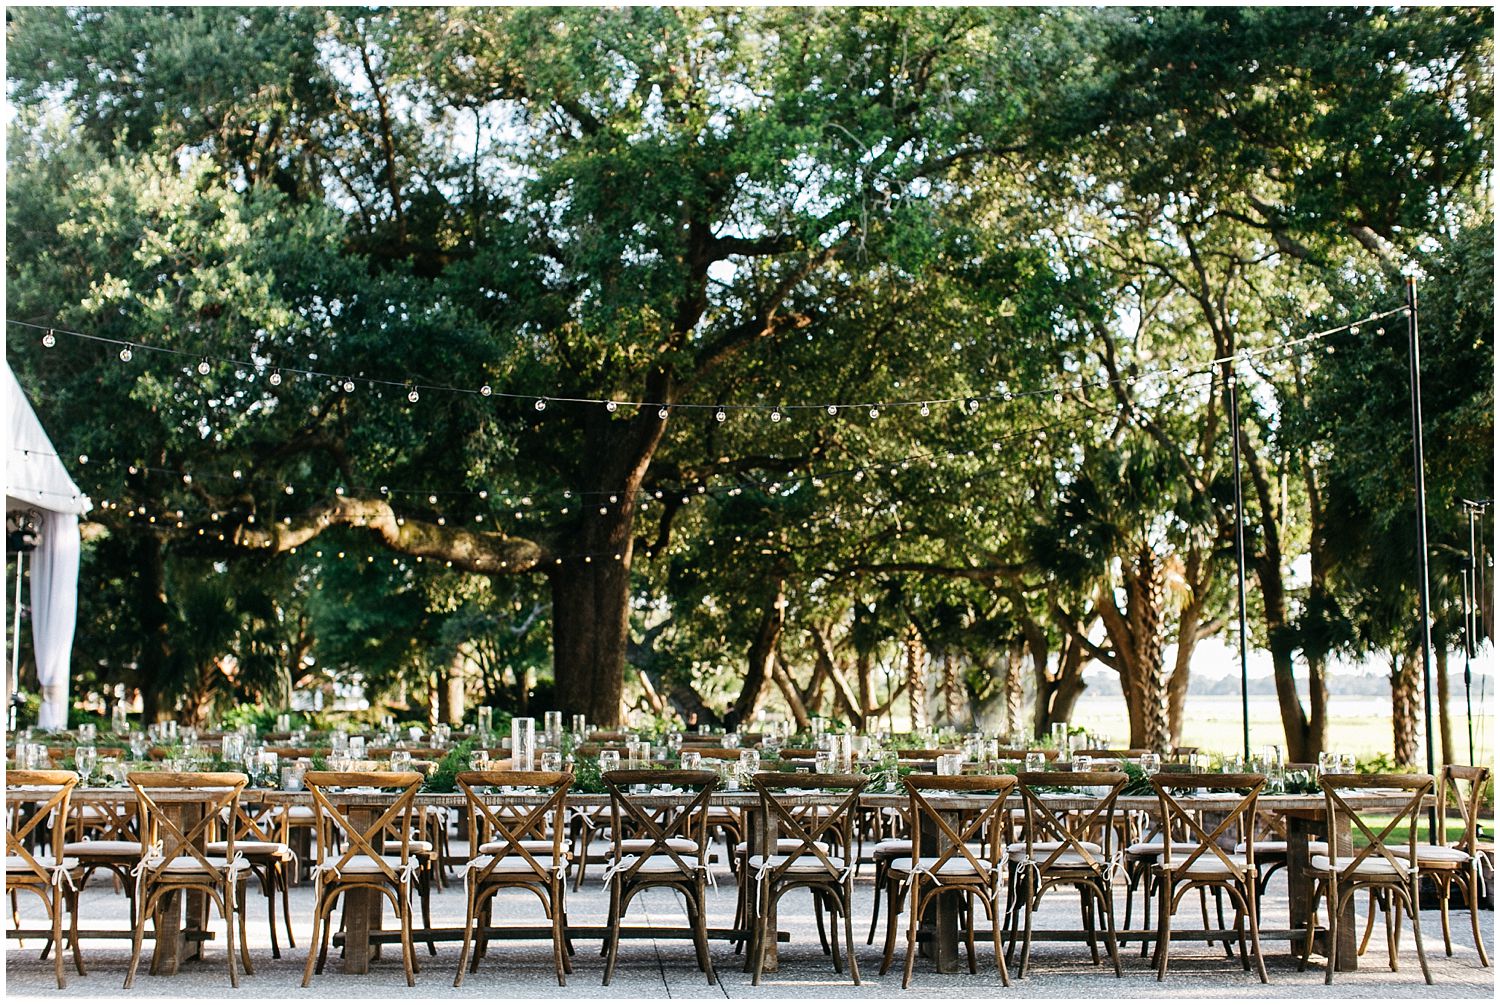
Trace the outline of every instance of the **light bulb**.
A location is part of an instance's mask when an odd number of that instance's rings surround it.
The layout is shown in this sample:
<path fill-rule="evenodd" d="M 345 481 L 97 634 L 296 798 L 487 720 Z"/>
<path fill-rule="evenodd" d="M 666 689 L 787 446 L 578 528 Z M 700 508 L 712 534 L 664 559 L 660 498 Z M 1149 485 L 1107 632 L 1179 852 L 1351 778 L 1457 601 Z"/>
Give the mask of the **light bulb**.
<path fill-rule="evenodd" d="M 1360 331 L 1359 325 L 1351 325 L 1349 328 L 1349 333 L 1352 335 L 1358 335 Z"/>
<path fill-rule="evenodd" d="M 80 454 L 78 459 L 80 464 L 88 464 L 88 455 L 84 454 Z"/>
<path fill-rule="evenodd" d="M 600 506 L 599 511 L 600 515 L 606 515 L 608 512 L 608 508 L 605 506 Z"/>
<path fill-rule="evenodd" d="M 771 421 L 774 423 L 779 423 L 782 417 L 779 409 L 773 409 L 770 415 Z"/>
<path fill-rule="evenodd" d="M 837 406 L 832 404 L 828 405 L 826 410 L 828 415 L 832 416 L 837 414 Z"/>
<path fill-rule="evenodd" d="M 492 389 L 490 385 L 486 384 L 480 387 L 479 392 L 481 396 L 488 397 L 492 395 Z"/>
<path fill-rule="evenodd" d="M 437 497 L 434 495 L 429 495 L 428 500 L 429 504 L 437 504 Z"/>
<path fill-rule="evenodd" d="M 669 410 L 664 406 L 658 408 L 657 417 L 664 420 L 668 418 Z"/>
<path fill-rule="evenodd" d="M 350 379 L 345 379 L 342 384 L 342 388 L 345 393 L 352 393 L 355 389 L 355 383 Z"/>
<path fill-rule="evenodd" d="M 119 359 L 123 362 L 130 362 L 133 357 L 132 349 L 128 346 L 124 346 L 119 353 Z"/>
<path fill-rule="evenodd" d="M 488 494 L 487 490 L 481 490 L 477 493 L 480 499 L 488 499 Z"/>
<path fill-rule="evenodd" d="M 279 369 L 274 369 L 269 376 L 269 383 L 273 386 L 279 386 L 282 382 L 282 375 Z"/>
<path fill-rule="evenodd" d="M 209 360 L 205 357 L 197 364 L 197 372 L 201 375 L 207 376 L 210 371 L 210 365 Z"/>
<path fill-rule="evenodd" d="M 615 401 L 611 400 L 606 402 L 605 406 L 607 411 L 613 413 L 617 411 L 618 405 Z"/>
<path fill-rule="evenodd" d="M 56 338 L 54 333 L 52 330 L 48 330 L 41 340 L 44 347 L 51 348 L 55 346 L 56 342 Z"/>
<path fill-rule="evenodd" d="M 475 523 L 481 523 L 483 520 L 483 516 L 476 514 L 475 519 Z"/>
<path fill-rule="evenodd" d="M 727 417 L 726 412 L 721 408 L 716 411 L 715 416 L 716 420 L 723 423 Z"/>
<path fill-rule="evenodd" d="M 407 398 L 409 402 L 414 403 L 418 402 L 420 397 L 418 390 L 416 388 L 412 388 L 408 393 Z"/>
<path fill-rule="evenodd" d="M 284 490 L 286 495 L 290 495 L 294 494 L 294 487 L 290 484 L 285 486 Z"/>
<path fill-rule="evenodd" d="M 971 414 L 977 412 L 979 408 L 979 401 L 975 398 L 970 398 L 968 401 L 968 409 Z"/>
<path fill-rule="evenodd" d="M 534 406 L 536 411 L 540 412 L 546 410 L 546 403 L 545 399 L 536 399 Z"/>
<path fill-rule="evenodd" d="M 344 489 L 341 485 L 335 488 L 335 495 L 342 497 L 344 494 Z"/>
<path fill-rule="evenodd" d="M 930 415 L 930 407 L 925 401 L 920 407 L 920 415 L 925 417 Z"/>
<path fill-rule="evenodd" d="M 871 407 L 869 410 L 869 415 L 871 419 L 877 419 L 879 416 L 879 410 L 875 407 Z"/>
<path fill-rule="evenodd" d="M 445 526 L 446 522 L 445 517 L 439 516 L 436 523 L 440 526 Z"/>

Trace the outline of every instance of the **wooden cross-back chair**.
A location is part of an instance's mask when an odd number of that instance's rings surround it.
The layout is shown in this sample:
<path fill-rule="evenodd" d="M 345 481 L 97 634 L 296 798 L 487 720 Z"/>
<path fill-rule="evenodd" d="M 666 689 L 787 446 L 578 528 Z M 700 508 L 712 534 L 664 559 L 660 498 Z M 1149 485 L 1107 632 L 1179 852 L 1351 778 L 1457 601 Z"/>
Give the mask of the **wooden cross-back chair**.
<path fill-rule="evenodd" d="M 233 831 L 234 849 L 246 862 L 259 881 L 266 898 L 273 958 L 280 958 L 275 906 L 276 894 L 280 892 L 288 947 L 296 947 L 290 915 L 289 890 L 298 859 L 289 842 L 289 822 L 285 814 L 276 812 L 276 807 L 263 805 L 250 809 L 242 800 L 233 810 L 222 814 L 224 831 Z M 208 842 L 207 849 L 210 855 L 226 855 L 227 840 L 220 839 Z"/>
<path fill-rule="evenodd" d="M 1298 970 L 1305 969 L 1312 947 L 1319 903 L 1325 899 L 1329 908 L 1329 929 L 1327 935 L 1325 984 L 1331 984 L 1338 960 L 1338 922 L 1341 911 L 1360 890 L 1372 890 L 1372 905 L 1377 902 L 1384 907 L 1390 968 L 1397 971 L 1397 937 L 1403 910 L 1410 915 L 1417 953 L 1426 983 L 1433 984 L 1422 942 L 1418 909 L 1417 822 L 1422 803 L 1433 792 L 1434 779 L 1428 774 L 1327 774 L 1318 779 L 1325 798 L 1325 814 L 1331 829 L 1339 818 L 1347 818 L 1366 844 L 1346 860 L 1341 861 L 1336 840 L 1330 840 L 1328 854 L 1310 856 L 1310 870 L 1316 879 L 1306 921 L 1307 929 Z M 1371 790 L 1399 792 L 1404 801 L 1377 833 L 1361 813 L 1346 800 L 1345 794 Z M 1402 848 L 1387 842 L 1403 824 L 1408 832 Z"/>
<path fill-rule="evenodd" d="M 936 897 L 958 894 L 969 907 L 965 934 L 970 973 L 977 973 L 973 904 L 977 899 L 990 919 L 996 962 L 1003 984 L 1009 987 L 1009 973 L 1001 946 L 1002 910 L 999 891 L 1009 824 L 1006 802 L 1018 782 L 1015 775 L 943 775 L 914 773 L 904 778 L 912 843 L 912 854 L 892 860 L 888 867 L 890 877 L 889 922 L 895 924 L 902 887 L 907 899 L 908 925 L 902 987 L 911 986 L 922 915 Z M 987 802 L 955 812 L 934 805 L 931 794 L 987 795 Z M 892 930 L 888 928 L 887 948 L 880 972 L 885 973 L 891 960 Z"/>
<path fill-rule="evenodd" d="M 57 947 L 53 961 L 58 989 L 66 988 L 62 950 L 62 920 L 65 909 L 70 912 L 69 939 L 78 975 L 86 975 L 77 932 L 77 892 L 81 882 L 81 866 L 63 852 L 71 795 L 79 780 L 76 772 L 57 770 L 13 770 L 6 771 L 6 863 L 5 888 L 15 906 L 17 892 L 27 892 L 41 899 L 47 912 L 51 935 L 46 947 Z M 19 915 L 13 917 L 12 932 L 20 930 Z"/>
<path fill-rule="evenodd" d="M 843 918 L 852 983 L 861 984 L 853 946 L 852 907 L 854 863 L 854 831 L 860 796 L 870 780 L 864 775 L 766 772 L 753 775 L 752 783 L 759 796 L 763 819 L 776 825 L 777 847 L 748 857 L 743 883 L 755 882 L 759 891 L 751 949 L 753 964 L 752 984 L 758 986 L 763 973 L 765 939 L 777 937 L 769 928 L 770 908 L 792 889 L 811 890 L 820 923 L 823 909 L 829 910 L 834 971 L 842 972 L 838 938 L 838 918 Z M 814 788 L 838 797 L 834 804 L 796 807 L 784 801 L 785 791 L 791 788 Z"/>
<path fill-rule="evenodd" d="M 689 926 L 700 966 L 711 985 L 716 982 L 707 940 L 707 805 L 720 780 L 713 771 L 643 769 L 607 772 L 602 776 L 610 797 L 614 856 L 606 877 L 610 887 L 609 933 L 606 946 L 607 960 L 603 983 L 609 985 L 617 961 L 620 925 L 631 901 L 641 891 L 656 887 L 671 887 L 682 893 L 687 906 Z M 634 785 L 666 786 L 686 791 L 685 801 L 668 807 L 658 808 L 628 791 Z M 627 829 L 642 836 L 628 841 L 623 837 Z"/>
<path fill-rule="evenodd" d="M 1449 912 L 1451 895 L 1456 885 L 1472 921 L 1476 949 L 1482 966 L 1489 967 L 1489 961 L 1479 919 L 1481 849 L 1478 828 L 1481 821 L 1486 784 L 1491 773 L 1489 768 L 1460 765 L 1445 765 L 1436 792 L 1436 811 L 1440 837 L 1436 843 L 1420 842 L 1417 847 L 1418 878 L 1429 878 L 1438 892 L 1440 916 L 1446 955 L 1452 957 L 1453 949 Z M 1365 930 L 1359 949 L 1362 956 L 1372 935 L 1378 894 L 1373 889 Z M 1462 831 L 1458 840 L 1450 843 L 1447 838 L 1450 808 L 1456 812 Z"/>
<path fill-rule="evenodd" d="M 316 813 L 318 861 L 315 867 L 315 907 L 313 932 L 301 986 L 309 986 L 314 971 L 323 972 L 332 933 L 331 911 L 338 898 L 355 890 L 366 890 L 389 899 L 401 923 L 402 959 L 408 986 L 414 986 L 417 967 L 412 939 L 411 895 L 419 862 L 411 856 L 411 836 L 416 820 L 415 798 L 424 776 L 417 772 L 359 771 L 309 771 L 303 781 L 313 796 Z M 350 819 L 359 795 L 339 790 L 352 788 L 395 793 L 390 803 L 367 826 Z M 398 851 L 393 856 L 388 850 L 388 836 L 394 833 Z M 336 834 L 342 846 L 342 852 L 330 852 Z"/>
<path fill-rule="evenodd" d="M 1116 838 L 1115 809 L 1117 800 L 1130 778 L 1120 771 L 1051 771 L 1047 772 L 1022 772 L 1018 777 L 1025 817 L 1023 841 L 1012 845 L 1007 855 L 1012 890 L 1008 899 L 1006 926 L 1010 932 L 1007 952 L 1015 951 L 1019 913 L 1024 912 L 1025 923 L 1018 974 L 1024 977 L 1029 966 L 1034 916 L 1046 892 L 1057 887 L 1074 886 L 1079 893 L 1083 927 L 1087 933 L 1093 963 L 1100 964 L 1095 915 L 1096 907 L 1105 922 L 1106 946 L 1118 978 L 1122 976 L 1113 911 L 1112 875 L 1115 864 L 1113 844 Z M 1058 814 L 1045 802 L 1045 789 L 1053 788 L 1102 790 L 1093 806 L 1085 811 Z"/>
<path fill-rule="evenodd" d="M 225 923 L 227 960 L 232 987 L 238 987 L 234 934 L 238 922 L 241 961 L 246 974 L 253 974 L 241 900 L 247 869 L 244 858 L 237 855 L 232 831 L 219 855 L 211 855 L 206 848 L 225 811 L 233 816 L 249 778 L 241 772 L 132 772 L 126 776 L 139 808 L 144 853 L 136 871 L 137 916 L 134 920 L 131 960 L 123 987 L 131 989 L 139 964 L 146 927 L 166 898 L 198 892 L 217 906 Z M 154 943 L 151 973 L 155 974 L 162 957 L 162 942 L 159 933 Z M 156 919 L 158 934 L 162 919 Z"/>
<path fill-rule="evenodd" d="M 553 958 L 560 987 L 566 985 L 566 974 L 571 972 L 566 933 L 565 892 L 568 855 L 564 848 L 564 802 L 574 777 L 567 772 L 473 771 L 458 773 L 456 782 L 466 799 L 469 830 L 475 851 L 465 867 L 466 911 L 465 934 L 454 986 L 461 986 L 478 926 L 479 942 L 471 967 L 475 970 L 488 945 L 493 897 L 505 889 L 522 889 L 537 895 L 552 926 Z M 495 787 L 533 787 L 541 790 L 542 802 L 531 806 L 492 806 L 478 789 Z"/>
<path fill-rule="evenodd" d="M 1267 781 L 1263 774 L 1242 773 L 1234 774 L 1176 773 L 1154 775 L 1150 780 L 1160 805 L 1163 842 L 1162 853 L 1152 869 L 1158 884 L 1158 914 L 1156 961 L 1159 982 L 1165 979 L 1170 949 L 1171 920 L 1182 897 L 1192 890 L 1213 890 L 1219 909 L 1219 927 L 1223 931 L 1222 896 L 1228 896 L 1235 907 L 1233 932 L 1237 933 L 1242 964 L 1247 972 L 1251 965 L 1246 948 L 1246 928 L 1260 982 L 1269 983 L 1259 942 L 1257 890 L 1258 882 L 1254 842 L 1245 843 L 1254 832 L 1257 801 Z M 1208 790 L 1231 790 L 1242 794 L 1238 803 L 1221 817 L 1211 832 L 1201 823 L 1199 811 L 1180 802 L 1177 793 L 1196 793 Z M 1227 837 L 1237 837 L 1245 850 L 1227 853 L 1221 845 Z M 1179 830 L 1189 838 L 1186 843 L 1174 842 L 1174 833 Z"/>

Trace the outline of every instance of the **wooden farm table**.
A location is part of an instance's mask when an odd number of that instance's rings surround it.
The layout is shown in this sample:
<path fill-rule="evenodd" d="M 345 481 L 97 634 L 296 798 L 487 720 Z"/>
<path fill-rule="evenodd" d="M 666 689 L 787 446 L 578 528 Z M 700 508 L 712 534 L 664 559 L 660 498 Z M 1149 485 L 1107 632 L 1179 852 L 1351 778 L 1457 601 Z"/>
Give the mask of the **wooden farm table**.
<path fill-rule="evenodd" d="M 1306 843 L 1314 836 L 1324 836 L 1344 858 L 1352 854 L 1351 822 L 1340 813 L 1330 824 L 1323 795 L 1263 795 L 1257 803 L 1260 810 L 1284 816 L 1288 825 L 1289 927 L 1284 931 L 1262 930 L 1263 939 L 1287 939 L 1298 952 L 1310 907 L 1313 884 Z M 366 973 L 373 945 L 400 937 L 381 929 L 379 898 L 348 898 L 345 907 L 345 972 Z M 924 953 L 932 957 L 941 972 L 956 972 L 963 967 L 956 898 L 939 897 L 932 916 L 924 921 Z M 739 808 L 750 816 L 747 838 L 755 855 L 775 837 L 759 818 L 759 798 L 752 790 L 720 791 L 711 796 L 710 805 Z M 1404 806 L 1406 795 L 1375 792 L 1346 795 L 1351 808 L 1374 811 Z M 1355 970 L 1354 934 L 1356 930 L 1351 902 L 1340 922 L 1340 969 Z M 1231 812 L 1238 804 L 1240 796 L 1229 793 L 1185 797 L 1178 802 L 1208 812 Z M 936 810 L 960 811 L 988 806 L 988 796 L 932 795 L 928 798 Z M 1097 798 L 1087 793 L 1055 793 L 1043 798 L 1055 811 L 1092 810 Z M 270 804 L 311 805 L 310 793 L 247 790 L 244 799 Z M 389 794 L 375 792 L 347 795 L 351 808 L 366 807 L 370 823 L 391 798 Z M 909 802 L 904 792 L 867 792 L 860 804 L 872 808 L 905 808 Z M 1155 814 L 1160 808 L 1155 796 L 1121 796 L 1116 810 Z M 460 793 L 420 793 L 416 799 L 419 806 L 464 807 L 466 798 Z M 496 792 L 485 796 L 490 804 L 535 805 L 545 797 L 527 792 Z M 586 810 L 608 805 L 606 795 L 571 792 L 566 798 L 567 806 Z M 461 939 L 462 928 L 417 930 L 413 941 Z M 634 798 L 643 805 L 674 806 L 682 803 L 679 793 L 655 793 Z M 1082 931 L 1034 931 L 1033 938 L 1079 940 L 1088 936 Z M 808 792 L 786 796 L 795 804 L 817 805 L 831 798 L 824 793 Z M 603 937 L 603 927 L 568 925 L 572 938 Z M 775 970 L 778 940 L 767 939 L 765 970 Z M 716 929 L 712 936 L 737 941 L 749 934 L 735 929 Z M 1131 938 L 1153 938 L 1154 931 L 1129 932 Z M 650 929 L 629 929 L 626 936 L 647 936 Z M 545 937 L 551 930 L 538 927 L 536 937 Z"/>

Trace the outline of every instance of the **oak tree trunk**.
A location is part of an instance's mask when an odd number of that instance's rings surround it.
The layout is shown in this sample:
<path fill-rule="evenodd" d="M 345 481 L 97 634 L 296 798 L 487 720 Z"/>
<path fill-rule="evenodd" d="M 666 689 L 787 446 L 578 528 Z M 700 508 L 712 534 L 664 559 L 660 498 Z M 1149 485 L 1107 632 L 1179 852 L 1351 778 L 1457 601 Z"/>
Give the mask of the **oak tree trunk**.
<path fill-rule="evenodd" d="M 1393 757 L 1398 765 L 1412 765 L 1417 763 L 1417 743 L 1420 706 L 1420 678 L 1415 652 L 1407 649 L 1391 653 L 1392 724 L 1393 732 Z"/>

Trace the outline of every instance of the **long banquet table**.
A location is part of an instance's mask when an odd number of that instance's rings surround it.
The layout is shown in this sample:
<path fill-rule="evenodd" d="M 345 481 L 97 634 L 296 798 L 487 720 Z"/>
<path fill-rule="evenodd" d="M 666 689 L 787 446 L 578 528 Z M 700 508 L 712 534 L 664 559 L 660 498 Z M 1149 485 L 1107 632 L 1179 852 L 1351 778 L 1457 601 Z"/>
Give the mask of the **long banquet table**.
<path fill-rule="evenodd" d="M 1287 929 L 1262 928 L 1262 940 L 1286 940 L 1299 952 L 1314 883 L 1309 864 L 1308 840 L 1323 835 L 1343 857 L 1352 854 L 1351 822 L 1340 813 L 1329 827 L 1324 796 L 1273 794 L 1260 797 L 1258 808 L 1282 816 L 1287 823 L 1289 912 Z M 399 932 L 382 930 L 380 897 L 346 897 L 343 970 L 349 973 L 366 973 L 376 945 L 399 938 Z M 957 904 L 940 897 L 934 916 L 924 926 L 931 934 L 924 950 L 944 973 L 961 968 Z M 179 959 L 196 955 L 206 934 L 195 921 L 199 911 L 189 906 L 187 928 L 175 904 L 170 916 L 157 916 L 157 937 L 165 942 L 164 964 L 173 971 Z M 390 792 L 343 792 L 352 813 L 368 814 L 363 820 L 350 816 L 355 826 L 368 826 L 392 798 Z M 1346 802 L 1356 810 L 1398 809 L 1408 799 L 1405 793 L 1368 792 L 1345 795 Z M 1357 969 L 1353 900 L 1340 920 L 1340 970 Z M 269 805 L 312 805 L 311 793 L 246 789 L 241 801 Z M 752 791 L 721 790 L 712 796 L 709 805 L 736 808 L 758 818 L 759 797 Z M 1240 796 L 1229 793 L 1184 797 L 1178 802 L 1205 812 L 1229 812 L 1237 806 Z M 932 794 L 928 800 L 936 809 L 958 811 L 987 806 L 991 796 Z M 1058 792 L 1043 797 L 1054 811 L 1091 810 L 1098 800 L 1087 793 Z M 131 801 L 130 791 L 116 788 L 81 788 L 74 791 L 73 803 Z M 860 799 L 861 805 L 876 810 L 906 808 L 908 801 L 904 792 L 867 792 Z M 485 794 L 491 805 L 533 805 L 545 798 L 536 793 L 516 791 Z M 463 793 L 418 793 L 417 806 L 458 808 L 466 805 Z M 1116 812 L 1135 811 L 1153 814 L 1160 808 L 1155 796 L 1120 796 Z M 565 805 L 584 810 L 608 806 L 607 795 L 570 792 Z M 462 928 L 415 929 L 415 942 L 462 939 Z M 681 803 L 681 795 L 664 792 L 632 797 L 640 805 L 669 807 Z M 752 825 L 747 835 L 753 854 L 775 837 L 762 825 Z M 787 796 L 796 805 L 818 805 L 830 796 L 811 791 Z M 1033 932 L 1034 937 L 1075 941 L 1088 937 L 1083 931 Z M 569 938 L 602 937 L 603 928 L 569 924 Z M 765 940 L 766 971 L 776 969 L 778 939 Z M 738 941 L 748 933 L 732 929 L 712 930 L 716 937 Z M 1134 939 L 1154 938 L 1154 931 L 1120 933 Z M 535 937 L 545 937 L 547 929 L 537 928 Z M 510 933 L 532 935 L 528 928 Z"/>

